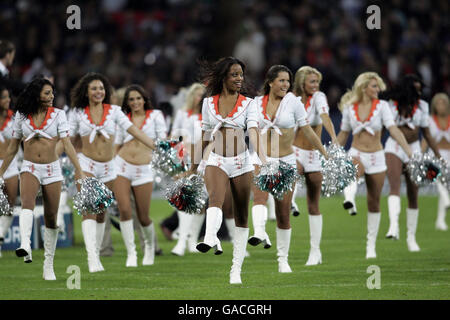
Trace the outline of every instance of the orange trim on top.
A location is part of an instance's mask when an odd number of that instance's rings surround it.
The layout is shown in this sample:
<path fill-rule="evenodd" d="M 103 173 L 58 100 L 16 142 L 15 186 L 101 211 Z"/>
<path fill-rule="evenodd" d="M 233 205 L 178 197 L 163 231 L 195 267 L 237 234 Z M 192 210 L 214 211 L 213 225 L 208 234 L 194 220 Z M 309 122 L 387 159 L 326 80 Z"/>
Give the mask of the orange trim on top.
<path fill-rule="evenodd" d="M 99 124 L 95 124 L 93 120 L 92 119 L 90 111 L 90 106 L 86 106 L 85 108 L 85 112 L 87 115 L 88 119 L 91 123 L 96 125 L 99 126 L 103 125 L 103 124 L 105 121 L 110 109 L 111 109 L 111 105 L 109 104 L 103 104 L 103 113 L 102 118 Z"/>
<path fill-rule="evenodd" d="M 188 115 L 188 117 L 194 116 L 198 116 L 199 120 L 202 120 L 202 116 L 201 112 L 199 113 L 195 113 L 194 115 L 193 110 L 189 110 L 187 113 Z"/>
<path fill-rule="evenodd" d="M 372 104 L 370 112 L 367 118 L 364 122 L 366 122 L 370 121 L 370 120 L 373 115 L 377 105 L 378 105 L 379 101 L 378 99 L 374 99 L 373 101 L 372 99 Z M 360 118 L 358 113 L 359 105 L 360 104 L 356 103 L 354 105 L 354 110 L 356 118 L 358 122 L 362 122 Z"/>
<path fill-rule="evenodd" d="M 439 129 L 443 131 L 447 131 L 450 127 L 450 115 L 448 116 L 447 117 L 447 127 L 445 128 L 441 128 L 436 115 L 432 115 L 433 119 L 436 124 L 436 125 Z"/>
<path fill-rule="evenodd" d="M 306 102 L 305 107 L 305 111 L 307 111 L 311 105 L 311 103 L 312 95 L 309 95 Z"/>
<path fill-rule="evenodd" d="M 410 116 L 408 116 L 408 118 L 412 118 L 413 117 L 415 113 L 418 108 L 418 104 L 416 103 L 413 107 L 413 109 Z M 393 103 L 396 108 L 397 112 L 399 112 L 398 107 L 398 103 L 397 101 L 393 101 Z"/>
<path fill-rule="evenodd" d="M 239 94 L 238 98 L 234 107 L 226 117 L 231 117 L 236 113 L 238 109 L 242 104 L 242 103 L 246 98 L 246 97 L 240 94 Z M 220 113 L 218 109 L 219 96 L 221 96 L 218 94 L 214 96 L 213 97 L 213 102 L 216 114 L 216 115 L 220 115 Z"/>
<path fill-rule="evenodd" d="M 139 129 L 142 129 L 143 127 L 150 115 L 153 111 L 153 109 L 149 110 L 146 110 L 146 112 L 144 120 L 141 125 Z M 129 113 L 127 114 L 129 115 L 127 115 L 131 122 L 132 122 L 131 112 Z"/>
<path fill-rule="evenodd" d="M 30 121 L 31 126 L 36 130 L 42 130 L 45 126 L 46 125 L 48 120 L 53 112 L 55 108 L 53 107 L 49 107 L 48 109 L 47 107 L 47 112 L 45 117 L 39 128 L 35 125 L 34 121 L 31 115 L 28 115 L 28 118 Z"/>
<path fill-rule="evenodd" d="M 262 100 L 262 106 L 264 118 L 268 120 L 272 120 L 271 119 L 267 114 L 267 106 L 269 98 L 269 95 L 265 95 Z"/>
<path fill-rule="evenodd" d="M 0 127 L 0 131 L 3 131 L 14 114 L 14 112 L 10 109 L 7 110 L 7 115 L 1 128 Z"/>

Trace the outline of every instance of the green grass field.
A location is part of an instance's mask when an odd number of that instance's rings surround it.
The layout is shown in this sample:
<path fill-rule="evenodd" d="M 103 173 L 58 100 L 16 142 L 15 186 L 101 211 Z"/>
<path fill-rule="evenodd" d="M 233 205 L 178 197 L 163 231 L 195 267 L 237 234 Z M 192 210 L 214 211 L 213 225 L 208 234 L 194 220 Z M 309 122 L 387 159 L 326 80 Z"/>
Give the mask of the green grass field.
<path fill-rule="evenodd" d="M 292 300 L 315 299 L 450 299 L 450 232 L 435 231 L 434 226 L 436 216 L 437 198 L 423 196 L 420 200 L 420 210 L 417 240 L 422 252 L 409 253 L 406 244 L 406 221 L 404 208 L 400 218 L 400 241 L 384 239 L 388 228 L 387 199 L 382 199 L 382 218 L 377 244 L 377 259 L 365 260 L 366 210 L 365 198 L 357 198 L 358 216 L 349 216 L 341 205 L 342 197 L 321 199 L 321 209 L 324 216 L 322 244 L 323 265 L 305 267 L 309 249 L 309 226 L 304 199 L 297 199 L 301 213 L 300 217 L 291 217 L 292 235 L 289 260 L 293 273 L 280 275 L 277 271 L 275 228 L 275 221 L 269 221 L 266 227 L 274 245 L 267 251 L 261 247 L 247 247 L 251 256 L 245 259 L 242 274 L 243 285 L 229 285 L 229 277 L 232 255 L 232 245 L 228 242 L 222 242 L 224 254 L 216 257 L 212 252 L 195 254 L 187 253 L 183 258 L 169 254 L 176 242 L 165 240 L 158 223 L 173 210 L 165 200 L 153 200 L 151 216 L 156 224 L 159 242 L 164 254 L 155 258 L 155 266 L 125 268 L 126 253 L 120 233 L 113 227 L 112 232 L 115 254 L 111 257 L 101 257 L 106 271 L 92 274 L 88 272 L 86 253 L 81 233 L 80 218 L 75 214 L 75 247 L 56 250 L 55 273 L 58 281 L 43 281 L 42 275 L 43 249 L 33 251 L 33 263 L 27 265 L 11 251 L 4 251 L 0 263 L 0 299 L 59 299 L 63 300 L 82 299 L 121 299 L 172 300 L 259 299 Z M 81 290 L 68 290 L 66 283 L 69 275 L 66 271 L 69 265 L 78 265 L 81 270 Z M 368 289 L 366 283 L 371 274 L 367 273 L 369 265 L 378 265 L 381 271 L 381 289 Z M 143 259 L 138 243 L 139 265 Z M 406 202 L 402 199 L 403 209 Z"/>

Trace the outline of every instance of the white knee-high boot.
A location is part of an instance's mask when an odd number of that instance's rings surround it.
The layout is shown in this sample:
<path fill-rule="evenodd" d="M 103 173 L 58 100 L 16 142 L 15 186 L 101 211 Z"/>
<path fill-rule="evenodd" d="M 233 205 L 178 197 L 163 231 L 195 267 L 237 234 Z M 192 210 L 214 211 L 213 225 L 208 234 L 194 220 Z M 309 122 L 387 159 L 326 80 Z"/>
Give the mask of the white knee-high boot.
<path fill-rule="evenodd" d="M 141 229 L 142 231 L 144 236 L 145 248 L 144 257 L 142 263 L 145 266 L 152 265 L 154 264 L 155 252 L 155 243 L 156 237 L 154 227 L 154 223 L 152 222 L 151 224 L 145 227 L 141 225 Z"/>
<path fill-rule="evenodd" d="M 276 229 L 277 243 L 278 270 L 281 273 L 291 273 L 292 271 L 288 263 L 288 255 L 290 246 L 291 234 L 292 229 L 281 229 L 277 227 Z"/>
<path fill-rule="evenodd" d="M 6 216 L 0 216 L 0 257 L 2 256 L 1 253 L 1 247 L 4 241 L 4 237 L 5 238 L 12 223 L 13 219 L 13 215 L 10 215 Z"/>
<path fill-rule="evenodd" d="M 375 252 L 376 244 L 376 240 L 379 228 L 380 221 L 381 219 L 381 213 L 379 212 L 374 213 L 372 212 L 368 212 L 367 219 L 367 236 L 366 255 L 366 259 L 372 258 L 376 258 L 376 250 Z"/>
<path fill-rule="evenodd" d="M 131 220 L 124 221 L 120 221 L 120 228 L 123 240 L 126 247 L 127 252 L 126 267 L 137 267 L 137 255 L 135 241 L 135 237 L 133 223 L 133 219 L 129 219 Z"/>
<path fill-rule="evenodd" d="M 267 205 L 268 215 L 267 219 L 272 220 L 272 221 L 276 220 L 275 207 L 275 202 L 274 198 L 272 194 L 269 194 L 268 196 Z"/>
<path fill-rule="evenodd" d="M 14 217 L 15 216 L 11 215 L 0 216 L 0 238 L 2 242 L 4 238 L 5 238 L 12 223 Z M 1 242 L 0 244 L 1 246 Z"/>
<path fill-rule="evenodd" d="M 234 237 L 233 242 L 233 254 L 232 265 L 230 273 L 230 284 L 242 284 L 241 278 L 241 274 L 242 266 L 246 253 L 246 249 L 247 241 L 249 233 L 249 228 L 235 227 Z"/>
<path fill-rule="evenodd" d="M 58 229 L 53 229 L 45 227 L 44 236 L 44 255 L 43 272 L 43 276 L 44 280 L 56 280 L 56 277 L 54 273 L 53 263 L 58 236 Z"/>
<path fill-rule="evenodd" d="M 268 212 L 266 206 L 262 205 L 256 205 L 252 207 L 252 218 L 254 229 L 254 235 L 248 239 L 248 243 L 254 246 L 258 245 L 259 243 L 263 243 L 265 249 L 271 248 L 271 243 L 268 235 L 265 230 L 267 220 Z"/>
<path fill-rule="evenodd" d="M 345 188 L 343 192 L 344 194 L 345 199 L 343 204 L 344 208 L 348 211 L 350 215 L 356 215 L 357 213 L 355 198 L 357 191 L 357 181 L 356 181 L 354 182 L 353 182 Z"/>
<path fill-rule="evenodd" d="M 228 218 L 226 219 L 225 220 L 225 224 L 226 222 L 227 229 L 229 232 L 230 237 L 232 242 L 233 242 L 234 238 L 235 230 L 236 227 L 234 218 Z M 246 249 L 245 257 L 249 257 L 250 255 L 248 251 Z"/>
<path fill-rule="evenodd" d="M 447 208 L 450 207 L 450 199 L 449 190 L 439 181 L 437 181 L 437 187 L 440 197 L 442 197 L 444 199 L 444 203 Z"/>
<path fill-rule="evenodd" d="M 294 191 L 291 203 L 291 212 L 293 215 L 294 216 L 298 216 L 300 214 L 296 201 L 296 197 L 298 184 L 296 184 L 294 188 Z"/>
<path fill-rule="evenodd" d="M 217 207 L 211 207 L 206 210 L 206 229 L 205 234 L 204 241 L 199 243 L 196 248 L 201 252 L 205 253 L 206 252 L 213 248 L 215 249 L 215 254 L 218 255 L 223 253 L 223 251 L 219 240 L 217 236 L 217 233 L 221 226 L 223 217 L 223 213 L 221 209 Z"/>
<path fill-rule="evenodd" d="M 189 229 L 191 224 L 192 218 L 193 215 L 187 213 L 183 211 L 178 211 L 179 225 L 178 224 L 179 235 L 178 240 L 176 246 L 172 249 L 171 253 L 178 256 L 184 256 L 185 251 L 186 249 L 187 241 L 189 234 Z"/>
<path fill-rule="evenodd" d="M 89 273 L 101 271 L 97 262 L 98 258 L 97 257 L 96 238 L 97 226 L 96 228 L 97 222 L 92 219 L 86 219 L 81 222 L 84 243 L 85 241 L 85 246 L 87 253 Z"/>
<path fill-rule="evenodd" d="M 231 240 L 232 242 L 234 238 L 235 226 L 235 222 L 234 218 L 226 218 L 225 221 L 226 226 Z"/>
<path fill-rule="evenodd" d="M 308 259 L 306 266 L 318 265 L 322 263 L 322 258 L 320 248 L 320 246 L 322 231 L 323 220 L 322 215 L 309 215 L 310 237 L 310 251 Z"/>
<path fill-rule="evenodd" d="M 389 195 L 388 198 L 388 204 L 389 218 L 390 224 L 388 232 L 386 235 L 386 238 L 391 238 L 397 240 L 399 239 L 399 217 L 401 209 L 401 200 L 399 196 L 395 195 Z"/>
<path fill-rule="evenodd" d="M 33 210 L 27 209 L 22 209 L 19 218 L 19 227 L 20 231 L 21 243 L 20 247 L 16 251 L 16 255 L 19 257 L 24 257 L 24 263 L 28 263 L 32 262 L 31 238 L 31 236 L 33 225 L 34 216 L 33 215 Z"/>
<path fill-rule="evenodd" d="M 193 253 L 197 253 L 199 252 L 196 248 L 197 243 L 201 229 L 202 226 L 205 219 L 205 214 L 193 214 L 192 216 L 189 235 L 188 240 L 188 248 L 189 252 Z"/>
<path fill-rule="evenodd" d="M 416 252 L 420 251 L 420 247 L 418 245 L 416 241 L 416 233 L 418 221 L 419 210 L 417 209 L 413 209 L 407 208 L 406 213 L 407 211 L 407 242 L 408 250 L 412 252 Z"/>
<path fill-rule="evenodd" d="M 448 230 L 448 227 L 445 220 L 446 216 L 446 212 L 448 208 L 450 205 L 449 193 L 447 189 L 443 186 L 441 182 L 437 181 L 437 187 L 439 192 L 438 211 L 437 215 L 436 224 L 435 226 L 437 230 L 441 230 L 444 231 Z"/>
<path fill-rule="evenodd" d="M 104 236 L 106 223 L 104 222 L 101 223 L 97 222 L 96 225 L 96 252 L 98 268 L 101 270 L 99 271 L 104 271 L 104 269 L 101 263 L 100 256 L 100 251 Z M 105 213 L 105 217 L 108 218 L 110 218 L 106 215 Z"/>
<path fill-rule="evenodd" d="M 65 231 L 65 226 L 64 215 L 66 212 L 70 212 L 70 209 L 67 204 L 67 192 L 65 191 L 61 191 L 60 200 L 57 216 L 57 227 L 59 232 L 64 233 Z"/>

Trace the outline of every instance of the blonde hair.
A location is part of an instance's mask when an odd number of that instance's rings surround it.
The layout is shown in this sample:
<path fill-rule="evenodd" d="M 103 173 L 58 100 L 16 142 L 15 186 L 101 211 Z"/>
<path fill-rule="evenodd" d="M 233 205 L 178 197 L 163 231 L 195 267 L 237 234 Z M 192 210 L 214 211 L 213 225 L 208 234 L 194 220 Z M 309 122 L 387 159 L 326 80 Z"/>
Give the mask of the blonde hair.
<path fill-rule="evenodd" d="M 319 79 L 319 86 L 322 79 L 322 74 L 315 68 L 308 66 L 303 66 L 298 69 L 295 74 L 295 78 L 293 87 L 293 91 L 295 95 L 300 96 L 304 94 L 304 89 L 306 78 L 307 75 L 313 74 L 317 75 Z"/>
<path fill-rule="evenodd" d="M 357 102 L 362 101 L 363 95 L 363 90 L 367 88 L 368 85 L 371 80 L 375 79 L 382 92 L 386 89 L 386 85 L 380 76 L 375 72 L 366 72 L 359 75 L 356 80 L 351 90 L 347 90 L 347 92 L 342 96 L 339 104 L 339 108 L 341 113 L 345 106 L 353 104 Z"/>
<path fill-rule="evenodd" d="M 182 108 L 182 110 L 188 111 L 193 109 L 194 107 L 194 99 L 195 93 L 198 89 L 202 89 L 204 91 L 206 90 L 205 86 L 203 84 L 199 83 L 193 83 L 189 88 L 187 92 L 185 102 Z"/>
<path fill-rule="evenodd" d="M 436 106 L 437 101 L 441 99 L 444 100 L 444 101 L 447 106 L 447 114 L 450 114 L 450 101 L 449 96 L 445 93 L 441 92 L 434 95 L 431 101 L 431 114 L 436 114 L 435 106 Z"/>

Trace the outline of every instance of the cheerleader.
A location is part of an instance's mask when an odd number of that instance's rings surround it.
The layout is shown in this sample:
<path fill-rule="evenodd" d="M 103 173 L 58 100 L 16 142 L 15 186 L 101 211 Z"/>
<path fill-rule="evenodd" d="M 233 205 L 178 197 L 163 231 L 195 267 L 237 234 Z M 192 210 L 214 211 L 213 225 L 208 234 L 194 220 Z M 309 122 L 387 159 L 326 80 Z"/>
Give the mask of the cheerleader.
<path fill-rule="evenodd" d="M 382 98 L 388 100 L 397 125 L 405 137 L 413 152 L 421 152 L 420 145 L 419 134 L 421 130 L 424 138 L 437 157 L 441 156 L 434 140 L 431 135 L 429 127 L 429 110 L 428 103 L 420 99 L 421 91 L 421 81 L 416 75 L 406 75 L 399 84 L 389 91 L 382 94 Z M 408 173 L 405 169 L 406 165 L 409 160 L 406 156 L 400 149 L 399 145 L 390 136 L 385 145 L 387 169 L 387 175 L 390 188 L 390 192 L 388 198 L 388 204 L 390 225 L 386 237 L 399 240 L 399 226 L 398 221 L 401 209 L 400 190 L 402 173 L 404 175 L 406 183 L 408 206 L 406 210 L 407 230 L 407 246 L 409 251 L 416 252 L 421 250 L 416 241 L 416 232 L 419 212 L 418 207 L 418 188 L 410 178 Z"/>
<path fill-rule="evenodd" d="M 185 103 L 182 108 L 176 115 L 171 136 L 176 139 L 183 135 L 183 142 L 188 153 L 191 157 L 191 161 L 195 163 L 194 155 L 199 153 L 195 153 L 192 149 L 201 138 L 201 123 L 202 119 L 201 110 L 201 103 L 205 90 L 205 86 L 200 83 L 193 83 L 189 88 L 186 95 Z M 170 253 L 179 256 L 183 256 L 187 247 L 189 251 L 193 253 L 198 252 L 196 246 L 201 227 L 205 218 L 205 214 L 191 214 L 181 211 L 177 211 L 178 219 L 179 222 L 178 227 L 179 234 L 177 243 Z M 202 174 L 205 162 L 202 160 L 199 170 Z M 197 159 L 199 162 L 201 159 Z"/>
<path fill-rule="evenodd" d="M 13 210 L 18 192 L 19 180 L 18 178 L 19 174 L 17 160 L 17 155 L 6 170 L 3 176 L 5 185 L 3 191 L 8 198 L 8 200 L 11 210 L 9 215 L 0 216 L 0 258 L 1 256 L 1 247 L 7 234 L 13 220 Z M 5 158 L 5 157 L 8 146 L 12 137 L 13 112 L 10 108 L 10 104 L 11 100 L 9 92 L 6 87 L 0 86 L 0 166 Z"/>
<path fill-rule="evenodd" d="M 260 118 L 260 124 L 262 140 L 270 161 L 284 161 L 296 169 L 296 155 L 292 147 L 295 136 L 295 129 L 296 125 L 313 148 L 317 149 L 327 158 L 327 154 L 319 138 L 309 124 L 306 112 L 300 98 L 290 92 L 293 75 L 290 70 L 282 65 L 275 65 L 268 70 L 263 87 L 263 96 L 257 96 L 255 100 Z M 288 263 L 288 254 L 291 236 L 290 213 L 293 191 L 285 194 L 282 200 L 275 199 L 275 211 L 277 222 L 276 234 L 277 242 L 278 270 L 281 274 L 293 272 Z M 253 186 L 254 202 L 253 200 L 252 216 L 255 233 L 248 241 L 253 246 L 263 243 L 265 248 L 270 248 L 271 244 L 265 229 L 268 214 L 266 205 L 268 194 Z M 260 168 L 257 164 L 255 171 L 259 172 Z"/>
<path fill-rule="evenodd" d="M 435 140 L 440 153 L 450 167 L 450 103 L 448 95 L 444 93 L 437 93 L 431 101 L 430 130 L 431 135 Z M 437 230 L 447 231 L 448 227 L 445 220 L 446 212 L 450 206 L 449 190 L 439 181 L 437 183 L 437 188 L 439 193 L 439 197 L 437 218 L 435 226 Z M 426 152 L 427 144 L 424 138 L 422 141 L 422 151 Z"/>
<path fill-rule="evenodd" d="M 305 136 L 302 130 L 298 130 L 294 142 L 293 146 L 296 156 L 299 173 L 304 174 L 306 185 L 306 196 L 309 216 L 310 238 L 310 252 L 306 265 L 308 266 L 321 264 L 322 258 L 320 246 L 322 231 L 322 217 L 319 207 L 319 201 L 321 192 L 322 178 L 322 169 L 319 155 L 314 146 Z M 329 107 L 325 94 L 319 90 L 320 83 L 322 79 L 322 74 L 316 69 L 309 66 L 303 66 L 297 70 L 295 77 L 294 90 L 293 90 L 296 95 L 301 97 L 305 104 L 305 108 L 309 123 L 318 137 L 321 137 L 322 129 L 323 125 L 331 138 L 331 143 L 336 143 L 336 136 L 334 127 L 329 115 Z"/>
<path fill-rule="evenodd" d="M 119 127 L 115 142 L 119 150 L 115 158 L 118 175 L 114 184 L 114 194 L 117 201 L 120 214 L 120 228 L 127 252 L 126 267 L 137 267 L 137 259 L 130 197 L 131 191 L 134 195 L 136 211 L 139 222 L 144 235 L 145 251 L 142 265 L 150 265 L 154 264 L 155 249 L 153 240 L 155 235 L 154 225 L 149 216 L 150 203 L 153 186 L 153 173 L 150 165 L 151 157 L 151 150 L 128 133 L 123 127 Z M 152 139 L 166 139 L 166 126 L 162 112 L 151 108 L 150 101 L 144 89 L 137 85 L 130 85 L 125 92 L 122 107 L 122 111 L 126 114 L 132 123 Z"/>
<path fill-rule="evenodd" d="M 53 268 L 53 262 L 57 240 L 58 229 L 56 223 L 61 190 L 61 183 L 63 179 L 59 160 L 56 151 L 56 146 L 59 138 L 62 142 L 65 152 L 73 164 L 77 175 L 81 178 L 85 177 L 81 170 L 76 154 L 68 135 L 69 127 L 64 110 L 53 108 L 54 90 L 53 84 L 46 79 L 38 78 L 29 83 L 19 97 L 17 103 L 11 138 L 0 169 L 0 177 L 4 176 L 13 161 L 23 137 L 24 157 L 20 173 L 20 192 L 22 208 L 19 218 L 21 245 L 16 251 L 17 257 L 23 257 L 26 263 L 32 262 L 32 255 L 30 238 L 33 224 L 33 212 L 38 191 L 41 186 L 44 205 L 44 219 L 45 223 L 44 240 L 44 251 L 43 278 L 47 280 L 56 280 Z"/>
<path fill-rule="evenodd" d="M 196 246 L 200 252 L 207 252 L 213 247 L 216 255 L 223 252 L 217 233 L 222 223 L 222 210 L 226 189 L 230 183 L 235 210 L 235 225 L 233 247 L 233 262 L 230 273 L 230 284 L 241 284 L 241 270 L 246 250 L 246 245 L 249 233 L 248 224 L 248 208 L 252 179 L 253 168 L 245 141 L 245 128 L 249 133 L 250 144 L 255 145 L 262 162 L 266 162 L 264 151 L 259 147 L 258 115 L 253 99 L 247 97 L 242 94 L 245 90 L 244 75 L 245 67 L 244 63 L 233 57 L 227 57 L 219 60 L 213 64 L 204 64 L 202 69 L 204 78 L 202 82 L 207 84 L 207 98 L 203 99 L 202 114 L 202 152 L 212 138 L 213 148 L 207 161 L 204 178 L 209 197 L 209 205 L 206 211 L 206 230 L 204 240 Z M 195 173 L 199 164 L 196 160 L 186 175 Z"/>
<path fill-rule="evenodd" d="M 380 210 L 380 198 L 387 168 L 383 147 L 381 143 L 381 133 L 383 126 L 387 128 L 392 136 L 399 144 L 407 157 L 411 157 L 411 149 L 402 133 L 395 124 L 392 113 L 387 102 L 378 99 L 378 93 L 386 88 L 382 79 L 374 72 L 367 72 L 359 75 L 356 80 L 351 91 L 347 92 L 341 99 L 340 108 L 342 115 L 341 129 L 337 137 L 337 141 L 341 146 L 345 146 L 351 130 L 353 134 L 353 141 L 349 152 L 358 168 L 357 174 L 358 178 L 364 174 L 367 188 L 367 206 L 368 204 L 366 259 L 376 258 L 375 248 L 381 215 Z M 346 197 L 353 205 L 355 202 L 356 186 L 350 186 L 343 190 Z"/>
<path fill-rule="evenodd" d="M 88 177 L 95 177 L 106 185 L 109 189 L 114 190 L 114 182 L 117 176 L 114 159 L 114 137 L 116 133 L 116 125 L 149 148 L 154 149 L 153 140 L 137 127 L 121 110 L 119 106 L 110 104 L 111 92 L 111 87 L 107 77 L 97 73 L 88 73 L 79 80 L 71 92 L 71 107 L 76 109 L 70 120 L 70 136 L 74 137 L 79 133 L 82 143 L 81 152 L 78 156 L 82 170 Z M 93 214 L 83 213 L 82 222 L 82 231 L 88 258 L 89 272 L 105 271 L 100 260 L 99 252 L 105 229 L 105 211 L 100 214 Z"/>

